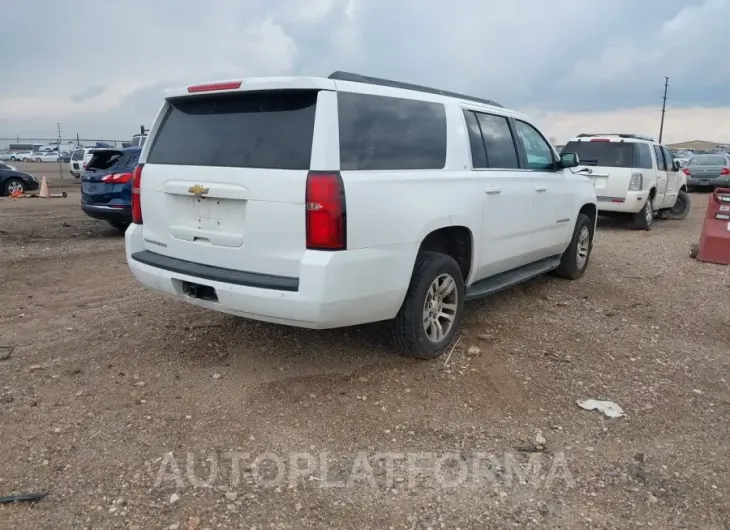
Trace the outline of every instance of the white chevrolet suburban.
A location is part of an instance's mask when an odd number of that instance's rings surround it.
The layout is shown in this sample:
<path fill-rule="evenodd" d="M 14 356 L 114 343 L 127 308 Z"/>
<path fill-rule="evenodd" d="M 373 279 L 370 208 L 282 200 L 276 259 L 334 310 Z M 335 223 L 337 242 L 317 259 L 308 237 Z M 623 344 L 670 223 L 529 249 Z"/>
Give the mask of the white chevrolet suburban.
<path fill-rule="evenodd" d="M 484 296 L 550 271 L 571 279 L 579 279 L 588 264 L 597 215 L 595 190 L 589 178 L 573 171 L 579 160 L 568 152 L 560 159 L 543 135 L 527 118 L 489 101 L 424 87 L 336 71 L 329 77 L 256 78 L 196 85 L 170 90 L 150 132 L 133 176 L 132 203 L 133 223 L 126 232 L 126 258 L 132 273 L 143 285 L 200 306 L 244 317 L 306 328 L 330 328 L 389 320 L 394 342 L 403 352 L 418 358 L 434 358 L 442 353 L 459 331 L 465 301 Z"/>
<path fill-rule="evenodd" d="M 598 201 L 598 209 L 601 214 L 630 216 L 635 228 L 650 231 L 655 214 L 670 219 L 683 219 L 689 214 L 690 206 L 686 176 L 667 148 L 657 143 L 650 137 L 632 134 L 580 134 L 565 145 L 564 152 L 574 153 L 579 157 L 583 173 L 591 177 L 595 185 Z"/>

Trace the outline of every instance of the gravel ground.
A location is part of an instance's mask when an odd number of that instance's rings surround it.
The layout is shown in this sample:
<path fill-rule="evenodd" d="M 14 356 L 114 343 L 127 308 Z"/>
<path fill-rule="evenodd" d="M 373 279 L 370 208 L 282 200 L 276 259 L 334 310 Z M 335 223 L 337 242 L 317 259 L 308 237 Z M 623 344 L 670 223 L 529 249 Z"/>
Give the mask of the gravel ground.
<path fill-rule="evenodd" d="M 382 324 L 332 331 L 306 331 L 243 320 L 167 299 L 136 284 L 125 266 L 122 238 L 104 224 L 82 216 L 77 192 L 72 190 L 68 199 L 0 199 L 0 344 L 15 348 L 0 364 L 0 494 L 47 490 L 50 496 L 35 504 L 0 505 L 2 528 L 375 528 L 726 528 L 730 519 L 730 399 L 729 269 L 688 259 L 689 243 L 698 239 L 708 195 L 693 195 L 693 211 L 686 221 L 658 221 L 651 232 L 637 232 L 615 223 L 601 222 L 589 270 L 578 283 L 545 277 L 469 306 L 462 335 L 449 360 L 418 362 L 393 355 L 384 340 Z M 612 420 L 577 407 L 576 399 L 611 399 L 623 407 L 627 417 Z"/>

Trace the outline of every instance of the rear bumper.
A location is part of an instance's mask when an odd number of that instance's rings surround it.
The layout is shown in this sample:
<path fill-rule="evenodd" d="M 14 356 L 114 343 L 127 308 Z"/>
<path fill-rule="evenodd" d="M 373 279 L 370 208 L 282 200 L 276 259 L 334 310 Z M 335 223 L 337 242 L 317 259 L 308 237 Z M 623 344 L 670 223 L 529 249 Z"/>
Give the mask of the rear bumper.
<path fill-rule="evenodd" d="M 131 208 L 116 208 L 100 205 L 91 205 L 82 203 L 81 208 L 84 213 L 90 217 L 101 220 L 108 221 L 113 221 L 127 223 L 131 223 L 132 219 Z"/>
<path fill-rule="evenodd" d="M 334 328 L 392 319 L 400 308 L 408 286 L 418 246 L 413 244 L 392 247 L 363 249 L 341 252 L 306 251 L 303 257 L 298 278 L 279 277 L 266 274 L 236 271 L 171 258 L 145 249 L 141 225 L 132 225 L 125 233 L 127 262 L 134 277 L 145 286 L 184 301 L 206 308 L 248 318 L 299 327 L 317 329 Z M 184 294 L 182 282 L 191 282 L 215 288 L 218 301 L 201 300 Z"/>
<path fill-rule="evenodd" d="M 638 213 L 643 207 L 649 195 L 649 191 L 641 191 L 639 192 L 627 192 L 626 196 L 622 197 L 611 197 L 598 195 L 597 202 L 599 211 L 623 213 Z"/>
<path fill-rule="evenodd" d="M 688 177 L 687 180 L 687 186 L 689 187 L 698 188 L 702 187 L 713 188 L 718 186 L 718 185 L 726 183 L 727 179 L 720 177 L 708 179 L 704 179 Z"/>

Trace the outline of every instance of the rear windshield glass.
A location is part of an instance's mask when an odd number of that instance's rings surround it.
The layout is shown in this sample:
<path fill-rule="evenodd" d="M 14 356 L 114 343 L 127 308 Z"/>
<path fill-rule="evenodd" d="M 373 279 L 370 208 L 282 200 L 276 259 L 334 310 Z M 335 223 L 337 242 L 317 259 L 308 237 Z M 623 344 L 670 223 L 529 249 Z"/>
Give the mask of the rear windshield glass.
<path fill-rule="evenodd" d="M 141 149 L 126 151 L 110 150 L 98 151 L 91 159 L 87 168 L 88 171 L 110 171 L 133 170 L 138 162 Z"/>
<path fill-rule="evenodd" d="M 634 143 L 624 142 L 587 141 L 582 141 L 578 142 L 569 142 L 564 148 L 562 152 L 567 153 L 573 153 L 577 154 L 581 165 L 623 168 L 632 168 L 636 167 Z"/>
<path fill-rule="evenodd" d="M 189 97 L 168 100 L 169 108 L 153 140 L 147 160 L 148 164 L 162 164 L 304 170 L 310 166 L 316 104 L 318 92 L 286 90 Z"/>
<path fill-rule="evenodd" d="M 102 170 L 106 170 L 112 168 L 119 162 L 123 155 L 121 151 L 109 150 L 107 151 L 100 151 L 94 154 L 87 167 L 87 171 Z"/>
<path fill-rule="evenodd" d="M 697 166 L 725 166 L 727 163 L 727 158 L 720 156 L 696 156 L 689 160 L 688 165 Z"/>
<path fill-rule="evenodd" d="M 84 157 L 84 151 L 82 150 L 76 150 L 73 154 L 71 158 L 71 159 L 75 161 L 82 160 Z"/>

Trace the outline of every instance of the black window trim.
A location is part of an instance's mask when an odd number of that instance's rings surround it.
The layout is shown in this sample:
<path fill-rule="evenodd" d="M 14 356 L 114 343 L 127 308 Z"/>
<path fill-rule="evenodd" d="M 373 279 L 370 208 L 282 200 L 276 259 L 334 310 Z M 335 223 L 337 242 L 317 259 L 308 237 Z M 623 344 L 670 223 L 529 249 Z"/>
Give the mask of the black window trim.
<path fill-rule="evenodd" d="M 467 137 L 467 141 L 469 145 L 469 150 L 468 148 L 471 164 L 471 169 L 480 171 L 489 169 L 489 159 L 483 137 L 483 135 L 479 121 L 476 115 L 476 111 L 470 108 L 462 107 L 462 119 L 464 120 L 464 124 L 466 128 Z M 485 158 L 486 163 L 486 167 L 475 167 L 473 154 L 471 147 L 471 140 L 469 136 L 469 126 L 466 120 L 466 114 L 467 112 L 471 114 L 476 122 L 480 137 L 481 143 Z"/>
<path fill-rule="evenodd" d="M 462 117 L 464 125 L 466 129 L 467 137 L 467 141 L 469 144 L 469 154 L 471 162 L 471 171 L 527 171 L 521 146 L 521 142 L 516 141 L 516 131 L 514 127 L 513 117 L 466 106 L 462 106 Z M 483 137 L 483 133 L 478 119 L 477 114 L 483 114 L 506 119 L 517 155 L 518 168 L 493 168 L 489 166 L 489 157 Z M 470 143 L 468 136 L 469 132 L 464 113 L 469 112 L 475 115 L 476 120 L 482 139 L 482 145 L 484 149 L 487 163 L 487 167 L 483 168 L 475 168 L 474 166 Z"/>
<path fill-rule="evenodd" d="M 665 164 L 667 167 L 666 172 L 675 172 L 674 167 L 674 159 L 670 152 L 668 148 L 660 144 L 660 148 L 662 152 L 663 156 L 665 160 Z M 667 160 L 667 156 L 670 158 Z"/>
<path fill-rule="evenodd" d="M 664 160 L 664 156 L 661 145 L 656 143 L 652 144 L 654 154 L 656 159 L 657 167 L 656 171 L 669 171 L 666 167 L 666 161 Z M 660 167 L 660 158 L 664 167 Z M 661 153 L 661 157 L 657 156 Z"/>
<path fill-rule="evenodd" d="M 548 140 L 544 136 L 540 130 L 534 125 L 524 119 L 510 118 L 510 125 L 515 143 L 516 143 L 521 166 L 524 171 L 535 172 L 558 172 L 562 169 L 559 166 L 559 159 L 556 159 L 556 154 L 554 149 Z M 528 167 L 527 155 L 521 140 L 519 142 L 519 137 L 516 126 L 518 121 L 523 123 L 529 126 L 538 133 L 538 134 L 550 148 L 552 160 L 551 167 L 542 169 L 532 169 Z"/>

